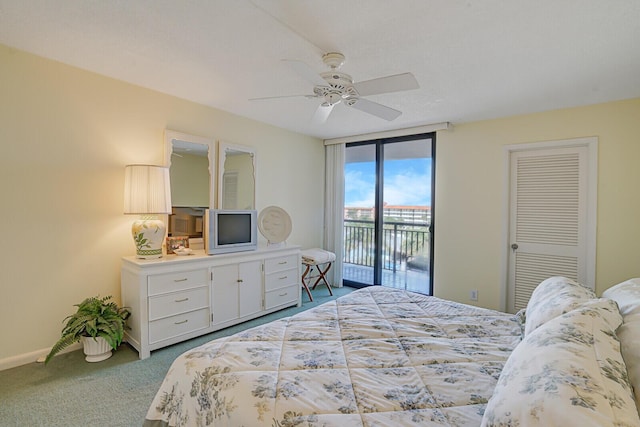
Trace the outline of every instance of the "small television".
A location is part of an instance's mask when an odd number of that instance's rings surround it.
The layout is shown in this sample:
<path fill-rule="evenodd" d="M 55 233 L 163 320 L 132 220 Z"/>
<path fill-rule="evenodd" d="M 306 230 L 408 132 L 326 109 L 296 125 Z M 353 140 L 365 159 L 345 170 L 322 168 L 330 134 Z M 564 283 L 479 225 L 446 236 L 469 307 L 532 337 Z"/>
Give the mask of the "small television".
<path fill-rule="evenodd" d="M 204 216 L 205 224 L 204 230 L 205 234 L 204 239 L 205 251 L 210 255 L 225 253 L 256 250 L 257 248 L 257 210 L 233 210 L 207 209 Z"/>

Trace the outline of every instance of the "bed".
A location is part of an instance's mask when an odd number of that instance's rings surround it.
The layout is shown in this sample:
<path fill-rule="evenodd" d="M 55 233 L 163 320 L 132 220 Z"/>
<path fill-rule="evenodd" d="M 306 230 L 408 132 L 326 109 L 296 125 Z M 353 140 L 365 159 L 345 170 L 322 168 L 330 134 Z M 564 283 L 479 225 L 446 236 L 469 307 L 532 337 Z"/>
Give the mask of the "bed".
<path fill-rule="evenodd" d="M 503 313 L 409 292 L 381 287 L 367 287 L 296 315 L 210 342 L 180 355 L 171 366 L 148 411 L 144 426 L 270 426 L 274 427 L 317 426 L 458 426 L 591 425 L 640 426 L 634 397 L 615 332 L 623 319 L 614 300 L 597 298 L 588 290 L 564 278 L 552 278 L 539 286 L 540 291 L 527 308 L 527 316 Z M 583 352 L 588 352 L 585 371 L 577 372 L 573 361 Z M 567 376 L 558 377 L 555 368 L 569 370 Z M 604 350 L 588 351 L 602 341 Z M 545 378 L 561 379 L 548 387 Z M 548 303 L 548 294 L 560 303 Z M 554 420 L 568 420 L 570 424 L 558 424 Z M 584 424 L 572 424 L 576 420 L 586 420 Z"/>

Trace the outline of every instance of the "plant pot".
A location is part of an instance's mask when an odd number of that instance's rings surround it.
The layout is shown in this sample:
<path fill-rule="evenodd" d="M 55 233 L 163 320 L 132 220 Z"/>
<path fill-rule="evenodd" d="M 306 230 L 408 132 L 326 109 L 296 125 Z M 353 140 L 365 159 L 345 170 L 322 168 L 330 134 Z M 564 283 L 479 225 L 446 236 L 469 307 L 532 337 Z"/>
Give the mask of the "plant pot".
<path fill-rule="evenodd" d="M 104 338 L 100 337 L 92 338 L 94 337 L 81 337 L 81 342 L 83 343 L 85 358 L 86 362 L 99 362 L 107 359 L 112 356 L 112 348 Z"/>

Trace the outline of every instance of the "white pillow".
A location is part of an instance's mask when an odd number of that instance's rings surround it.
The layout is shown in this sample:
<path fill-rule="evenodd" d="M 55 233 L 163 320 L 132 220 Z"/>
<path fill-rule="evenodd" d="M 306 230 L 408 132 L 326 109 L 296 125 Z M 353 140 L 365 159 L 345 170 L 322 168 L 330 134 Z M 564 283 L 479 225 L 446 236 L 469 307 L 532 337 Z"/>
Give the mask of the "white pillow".
<path fill-rule="evenodd" d="M 505 364 L 493 394 L 488 403 L 482 421 L 482 426 L 578 426 L 582 427 L 625 426 L 639 426 L 640 422 L 624 362 L 614 332 L 622 320 L 615 301 L 607 299 L 599 299 L 588 302 L 576 309 L 549 321 L 528 335 L 515 349 Z"/>
<path fill-rule="evenodd" d="M 623 323 L 616 332 L 621 344 L 621 351 L 628 371 L 631 384 L 634 388 L 635 398 L 640 411 L 640 374 L 640 278 L 634 278 L 614 286 L 608 289 L 603 293 L 603 297 L 609 298 L 617 302 L 621 314 L 623 318 Z"/>
<path fill-rule="evenodd" d="M 533 292 L 527 306 L 526 311 L 525 336 L 546 322 L 578 307 L 583 303 L 596 298 L 595 293 L 591 290 L 572 280 L 565 277 L 556 276 L 547 279 L 540 283 Z"/>

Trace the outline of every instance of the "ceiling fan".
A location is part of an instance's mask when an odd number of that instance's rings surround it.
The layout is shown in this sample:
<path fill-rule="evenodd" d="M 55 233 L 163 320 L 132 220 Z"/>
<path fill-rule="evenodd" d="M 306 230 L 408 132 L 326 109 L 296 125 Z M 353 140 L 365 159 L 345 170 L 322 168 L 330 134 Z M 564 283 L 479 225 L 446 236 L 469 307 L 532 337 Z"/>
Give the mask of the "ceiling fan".
<path fill-rule="evenodd" d="M 335 106 L 340 103 L 391 122 L 403 113 L 393 108 L 362 98 L 365 96 L 416 89 L 420 87 L 412 73 L 399 74 L 358 82 L 354 82 L 351 76 L 338 71 L 345 61 L 344 55 L 336 52 L 323 54 L 322 60 L 331 70 L 326 72 L 317 73 L 307 64 L 301 61 L 289 60 L 284 61 L 302 77 L 314 84 L 313 94 L 305 95 L 296 95 L 255 98 L 251 100 L 259 100 L 295 97 L 318 98 L 323 99 L 312 119 L 314 123 L 320 124 L 325 122 Z"/>

